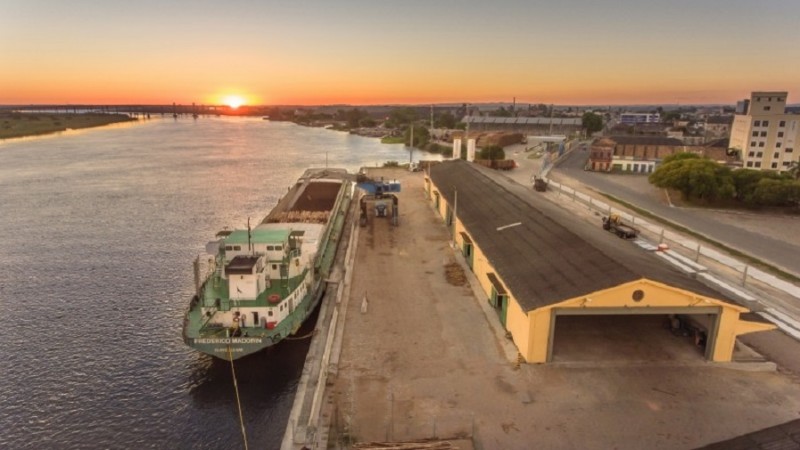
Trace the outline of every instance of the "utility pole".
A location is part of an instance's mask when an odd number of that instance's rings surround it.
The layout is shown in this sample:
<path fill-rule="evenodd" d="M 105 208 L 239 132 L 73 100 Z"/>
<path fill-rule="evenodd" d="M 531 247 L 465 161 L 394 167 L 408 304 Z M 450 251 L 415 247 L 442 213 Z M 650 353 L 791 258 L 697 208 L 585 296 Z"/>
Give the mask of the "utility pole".
<path fill-rule="evenodd" d="M 434 108 L 433 104 L 431 104 L 430 123 L 430 132 L 431 136 L 433 136 L 434 126 Z"/>
<path fill-rule="evenodd" d="M 410 132 L 410 140 L 409 161 L 409 165 L 412 163 L 413 159 L 414 139 L 414 127 L 412 122 Z"/>

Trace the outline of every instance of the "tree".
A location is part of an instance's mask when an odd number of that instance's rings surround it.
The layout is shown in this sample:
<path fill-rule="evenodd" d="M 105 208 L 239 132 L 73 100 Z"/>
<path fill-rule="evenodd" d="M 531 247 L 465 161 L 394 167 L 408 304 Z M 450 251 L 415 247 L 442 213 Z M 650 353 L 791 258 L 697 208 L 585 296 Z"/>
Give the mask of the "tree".
<path fill-rule="evenodd" d="M 346 121 L 349 128 L 357 128 L 361 126 L 361 121 L 369 118 L 367 111 L 356 108 L 353 108 L 349 110 L 337 110 L 337 119 Z"/>
<path fill-rule="evenodd" d="M 505 160 L 505 154 L 504 150 L 501 146 L 495 145 L 490 145 L 492 146 L 487 146 L 480 149 L 477 156 L 477 159 L 492 160 Z"/>
<path fill-rule="evenodd" d="M 454 115 L 449 112 L 443 112 L 435 117 L 435 124 L 437 128 L 453 129 L 456 125 L 456 119 Z"/>
<path fill-rule="evenodd" d="M 795 206 L 800 204 L 800 183 L 794 180 L 786 179 L 762 178 L 754 189 L 753 196 L 754 203 L 760 206 Z"/>
<path fill-rule="evenodd" d="M 603 120 L 601 116 L 590 112 L 585 112 L 582 118 L 582 127 L 587 130 L 587 134 L 591 134 L 603 129 Z"/>
<path fill-rule="evenodd" d="M 411 136 L 411 127 L 407 128 L 404 133 L 404 139 L 406 143 L 412 145 L 410 146 L 421 148 L 428 144 L 430 140 L 430 135 L 429 131 L 426 127 L 418 125 L 413 126 L 413 135 L 414 142 L 412 143 L 410 142 Z"/>
<path fill-rule="evenodd" d="M 786 171 L 792 178 L 796 180 L 800 180 L 800 161 L 793 161 L 787 169 L 787 171 Z"/>
<path fill-rule="evenodd" d="M 489 116 L 496 117 L 511 117 L 512 115 L 511 111 L 506 109 L 502 106 L 501 106 L 496 110 L 492 111 L 488 113 Z"/>
<path fill-rule="evenodd" d="M 678 190 L 684 199 L 689 200 L 710 201 L 725 200 L 733 197 L 735 189 L 730 169 L 706 158 L 700 158 L 695 155 L 689 156 L 677 154 L 670 158 L 665 158 L 665 162 L 649 176 L 649 181 L 658 187 Z"/>
<path fill-rule="evenodd" d="M 741 169 L 733 172 L 732 175 L 735 191 L 735 198 L 739 201 L 746 203 L 753 203 L 754 201 L 753 195 L 760 180 L 763 178 L 764 172 L 758 171 L 751 169 Z"/>
<path fill-rule="evenodd" d="M 690 159 L 701 159 L 700 155 L 694 153 L 688 152 L 677 152 L 667 156 L 662 160 L 662 165 L 675 161 L 678 161 Z"/>
<path fill-rule="evenodd" d="M 402 108 L 398 108 L 394 109 L 390 112 L 389 118 L 386 123 L 387 127 L 394 128 L 398 128 L 409 125 L 414 122 L 418 117 L 415 109 L 407 107 Z"/>

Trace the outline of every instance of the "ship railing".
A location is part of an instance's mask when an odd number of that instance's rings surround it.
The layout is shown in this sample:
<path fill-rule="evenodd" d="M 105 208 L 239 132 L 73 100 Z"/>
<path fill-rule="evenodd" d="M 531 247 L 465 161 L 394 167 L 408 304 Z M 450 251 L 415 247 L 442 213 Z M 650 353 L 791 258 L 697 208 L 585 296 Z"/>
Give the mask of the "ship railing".
<path fill-rule="evenodd" d="M 206 316 L 207 316 L 206 320 L 202 323 L 199 329 L 201 331 L 205 330 L 206 329 L 208 324 L 218 311 L 216 307 L 212 307 L 210 311 L 207 311 Z M 209 312 L 212 314 L 207 314 Z"/>

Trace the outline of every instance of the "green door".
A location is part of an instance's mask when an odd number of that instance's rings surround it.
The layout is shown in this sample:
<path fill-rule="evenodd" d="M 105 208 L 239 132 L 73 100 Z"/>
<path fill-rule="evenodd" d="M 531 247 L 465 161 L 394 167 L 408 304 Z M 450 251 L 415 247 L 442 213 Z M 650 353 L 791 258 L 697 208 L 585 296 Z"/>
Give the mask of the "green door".
<path fill-rule="evenodd" d="M 498 313 L 502 324 L 505 328 L 506 324 L 507 310 L 508 304 L 507 297 L 504 295 L 498 295 L 498 303 L 500 306 Z"/>
<path fill-rule="evenodd" d="M 473 267 L 473 257 L 472 244 L 464 242 L 463 247 L 463 254 L 467 263 L 471 270 Z"/>
<path fill-rule="evenodd" d="M 495 310 L 504 328 L 506 324 L 507 308 L 507 296 L 505 295 L 498 294 L 493 286 L 490 299 L 490 303 Z"/>

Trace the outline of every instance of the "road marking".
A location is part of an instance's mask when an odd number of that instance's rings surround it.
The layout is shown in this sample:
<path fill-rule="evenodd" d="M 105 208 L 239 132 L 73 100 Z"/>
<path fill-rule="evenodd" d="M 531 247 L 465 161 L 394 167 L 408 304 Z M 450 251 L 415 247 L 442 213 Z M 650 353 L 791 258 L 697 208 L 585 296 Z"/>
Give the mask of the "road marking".
<path fill-rule="evenodd" d="M 727 291 L 747 301 L 755 302 L 757 299 L 748 293 L 733 286 L 707 273 L 700 273 L 697 275 L 713 283 Z"/>
<path fill-rule="evenodd" d="M 501 231 L 508 228 L 515 227 L 521 225 L 521 222 L 516 222 L 518 223 L 514 223 L 498 227 L 497 227 L 496 231 Z"/>
<path fill-rule="evenodd" d="M 797 340 L 800 340 L 800 331 L 794 328 L 766 311 L 762 311 L 757 313 L 759 315 L 768 320 L 777 326 L 781 330 L 787 334 L 791 336 Z"/>
<path fill-rule="evenodd" d="M 655 254 L 660 257 L 664 259 L 673 265 L 677 267 L 685 272 L 689 274 L 694 274 L 697 272 L 693 268 L 689 266 L 682 263 L 676 259 L 672 258 L 671 255 L 661 252 L 656 252 Z"/>

